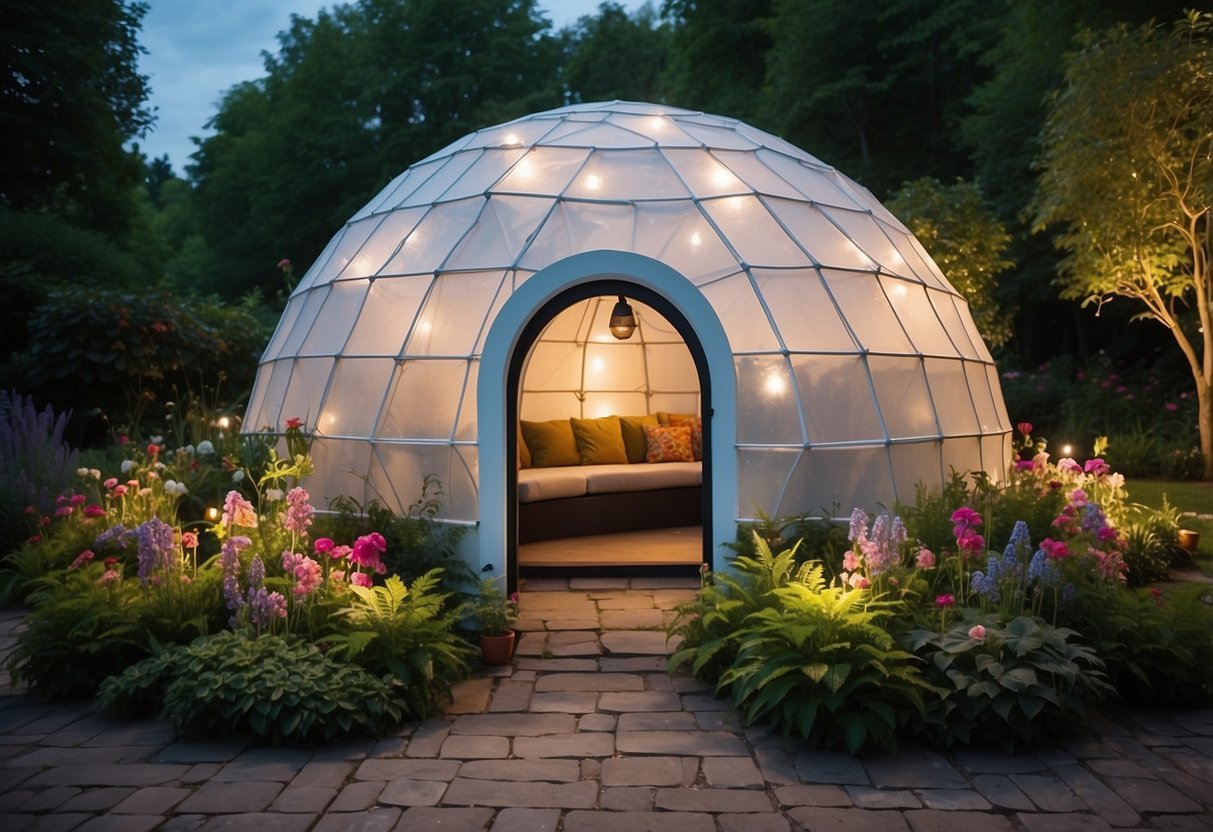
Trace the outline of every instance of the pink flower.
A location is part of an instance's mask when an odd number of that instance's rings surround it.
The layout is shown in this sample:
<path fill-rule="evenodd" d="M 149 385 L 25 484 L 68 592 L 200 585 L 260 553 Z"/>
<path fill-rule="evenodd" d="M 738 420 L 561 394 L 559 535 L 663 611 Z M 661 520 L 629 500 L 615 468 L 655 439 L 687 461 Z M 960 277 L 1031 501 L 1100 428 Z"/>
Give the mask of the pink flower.
<path fill-rule="evenodd" d="M 197 533 L 190 531 L 182 532 L 182 546 L 185 548 L 196 549 L 199 544 Z"/>
<path fill-rule="evenodd" d="M 361 587 L 370 588 L 372 585 L 372 580 L 369 576 L 359 572 L 353 572 L 350 576 L 350 583 Z"/>
<path fill-rule="evenodd" d="M 55 509 L 55 516 L 60 517 L 67 517 L 74 513 L 74 508 L 68 504 Z"/>
<path fill-rule="evenodd" d="M 955 599 L 953 595 L 949 594 L 940 594 L 935 600 L 936 606 L 943 608 L 949 608 L 955 605 Z"/>
<path fill-rule="evenodd" d="M 1163 591 L 1156 587 L 1150 589 L 1150 594 L 1156 606 L 1161 607 L 1163 602 Z"/>
<path fill-rule="evenodd" d="M 283 269 L 287 269 L 291 268 L 291 261 L 287 258 L 283 258 L 276 264 L 276 268 Z"/>
<path fill-rule="evenodd" d="M 86 496 L 82 494 L 73 494 L 70 499 L 70 503 L 74 506 L 82 504 L 88 500 Z"/>
<path fill-rule="evenodd" d="M 380 533 L 372 532 L 358 538 L 355 542 L 350 558 L 352 562 L 363 566 L 374 567 L 379 571 L 383 571 L 383 565 L 379 557 L 386 551 L 386 541 Z"/>
<path fill-rule="evenodd" d="M 1071 458 L 1066 457 L 1059 460 L 1056 466 L 1060 472 L 1074 474 L 1078 474 L 1082 473 L 1082 467 L 1076 461 Z"/>
<path fill-rule="evenodd" d="M 964 524 L 972 527 L 976 527 L 982 525 L 982 519 L 979 513 L 969 507 L 965 506 L 957 509 L 951 516 L 951 521 L 955 524 Z"/>
<path fill-rule="evenodd" d="M 72 562 L 69 567 L 71 569 L 79 569 L 91 562 L 94 557 L 94 553 L 92 550 L 86 549 L 79 554 Z"/>
<path fill-rule="evenodd" d="M 1048 558 L 1055 560 L 1062 559 L 1069 556 L 1070 552 L 1065 542 L 1052 539 L 1053 538 L 1046 538 L 1041 541 L 1040 546 L 1041 550 L 1045 551 Z"/>
<path fill-rule="evenodd" d="M 340 545 L 334 547 L 330 553 L 330 557 L 333 559 L 340 559 L 349 558 L 352 553 L 351 547 L 346 545 Z"/>
<path fill-rule="evenodd" d="M 971 628 L 968 632 L 969 637 L 975 640 L 984 641 L 986 634 L 986 629 L 983 625 L 977 624 Z"/>
<path fill-rule="evenodd" d="M 923 548 L 918 552 L 916 559 L 916 566 L 920 569 L 928 569 L 933 568 L 936 564 L 936 559 L 934 554 L 929 549 Z"/>
<path fill-rule="evenodd" d="M 1092 474 L 1098 477 L 1108 473 L 1111 471 L 1110 467 L 1103 459 L 1095 458 L 1087 461 L 1084 465 L 1084 472 L 1088 474 Z"/>
<path fill-rule="evenodd" d="M 159 445 L 155 444 L 149 444 L 146 450 L 148 455 L 154 457 L 160 453 L 161 449 Z"/>
<path fill-rule="evenodd" d="M 112 494 L 119 497 L 124 496 L 127 492 L 127 486 L 119 484 L 114 486 L 112 490 Z"/>
<path fill-rule="evenodd" d="M 331 538 L 323 537 L 316 540 L 313 545 L 314 551 L 317 554 L 324 554 L 331 553 L 335 547 L 335 543 Z"/>
<path fill-rule="evenodd" d="M 100 583 L 107 586 L 117 582 L 121 579 L 121 575 L 114 569 L 107 569 L 100 579 Z"/>
<path fill-rule="evenodd" d="M 118 483 L 117 477 L 111 477 L 104 480 L 103 486 L 108 490 L 112 490 Z"/>
<path fill-rule="evenodd" d="M 285 427 L 288 430 L 297 430 L 302 428 L 303 422 L 299 417 L 291 417 L 286 420 Z"/>
<path fill-rule="evenodd" d="M 1017 430 L 1026 437 L 1032 433 L 1034 427 L 1032 423 L 1025 421 L 1017 423 Z"/>
<path fill-rule="evenodd" d="M 1171 412 L 1175 412 L 1179 409 L 1177 404 L 1169 402 L 1164 405 L 1164 406 L 1167 411 Z"/>
<path fill-rule="evenodd" d="M 853 572 L 859 568 L 860 564 L 860 560 L 858 555 L 852 550 L 846 552 L 843 558 L 842 564 L 844 569 L 849 572 Z"/>
<path fill-rule="evenodd" d="M 283 521 L 283 525 L 286 530 L 302 535 L 306 533 L 312 522 L 313 508 L 309 502 L 310 497 L 307 491 L 301 487 L 296 486 L 287 493 L 286 498 L 288 505 Z"/>
<path fill-rule="evenodd" d="M 230 528 L 235 525 L 247 528 L 255 528 L 257 524 L 257 516 L 254 508 L 250 502 L 243 498 L 237 490 L 230 490 L 225 499 L 223 515 L 221 521 L 224 528 Z"/>

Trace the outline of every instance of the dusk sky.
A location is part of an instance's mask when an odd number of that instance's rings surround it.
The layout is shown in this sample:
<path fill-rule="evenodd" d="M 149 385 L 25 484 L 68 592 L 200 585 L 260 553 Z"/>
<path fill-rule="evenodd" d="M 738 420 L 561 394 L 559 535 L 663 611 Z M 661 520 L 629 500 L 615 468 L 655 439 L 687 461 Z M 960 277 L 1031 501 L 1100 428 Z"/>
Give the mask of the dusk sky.
<path fill-rule="evenodd" d="M 189 0 L 150 0 L 139 41 L 148 52 L 140 58 L 140 72 L 149 76 L 151 89 L 148 105 L 156 110 L 157 126 L 138 144 L 149 159 L 168 154 L 175 171 L 181 176 L 195 148 L 189 137 L 206 135 L 204 125 L 214 114 L 223 93 L 233 85 L 264 76 L 262 51 L 277 51 L 276 33 L 288 28 L 291 13 L 313 18 L 319 9 L 335 5 L 331 0 L 217 0 L 201 4 Z M 581 16 L 594 13 L 601 0 L 543 0 L 538 4 L 546 10 L 556 29 L 573 23 Z M 628 9 L 640 8 L 643 0 L 621 0 Z"/>

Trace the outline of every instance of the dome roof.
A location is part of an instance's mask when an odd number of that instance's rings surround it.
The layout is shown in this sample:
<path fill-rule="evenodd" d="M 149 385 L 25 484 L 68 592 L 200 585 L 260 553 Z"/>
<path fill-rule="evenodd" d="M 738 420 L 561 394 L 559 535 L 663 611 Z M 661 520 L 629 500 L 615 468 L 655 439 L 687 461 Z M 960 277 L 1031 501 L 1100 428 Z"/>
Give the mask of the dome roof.
<path fill-rule="evenodd" d="M 424 474 L 437 473 L 447 490 L 445 514 L 453 520 L 477 520 L 479 455 L 498 452 L 478 443 L 476 381 L 485 341 L 496 315 L 527 278 L 571 256 L 594 251 L 625 251 L 645 256 L 672 268 L 704 295 L 727 337 L 735 368 L 737 515 L 791 513 L 913 499 L 915 483 L 939 484 L 950 468 L 1001 472 L 1008 461 L 1010 429 L 993 362 L 962 299 L 910 232 L 863 187 L 805 152 L 737 120 L 654 104 L 611 102 L 564 107 L 477 131 L 406 169 L 349 220 L 302 278 L 263 357 L 245 423 L 247 429 L 273 428 L 293 416 L 315 426 L 318 473 L 311 486 L 318 501 L 345 493 L 402 508 L 416 498 Z"/>

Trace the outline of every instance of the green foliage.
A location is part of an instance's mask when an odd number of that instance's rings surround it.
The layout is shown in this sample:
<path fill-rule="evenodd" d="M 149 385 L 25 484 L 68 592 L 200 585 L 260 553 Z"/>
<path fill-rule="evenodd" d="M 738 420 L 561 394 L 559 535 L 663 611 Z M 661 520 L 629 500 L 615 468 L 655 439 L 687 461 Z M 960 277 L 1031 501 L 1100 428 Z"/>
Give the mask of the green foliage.
<path fill-rule="evenodd" d="M 658 101 L 663 99 L 661 74 L 669 55 L 669 27 L 659 26 L 652 6 L 645 5 L 631 15 L 617 2 L 603 2 L 595 15 L 582 17 L 573 28 L 562 33 L 565 39 L 564 83 L 572 100 L 585 102 L 617 100 L 636 101 Z"/>
<path fill-rule="evenodd" d="M 1178 544 L 1178 535 L 1180 515 L 1170 504 L 1164 494 L 1160 508 L 1155 509 L 1139 504 L 1132 505 L 1123 529 L 1126 543 L 1123 556 L 1126 567 L 1126 579 L 1129 587 L 1140 587 L 1168 577 L 1170 565 L 1188 560 L 1188 554 Z"/>
<path fill-rule="evenodd" d="M 486 578 L 480 582 L 479 594 L 468 602 L 468 616 L 477 632 L 481 634 L 500 635 L 513 625 L 518 613 L 518 598 L 517 593 L 507 596 L 501 586 L 504 582 L 504 576 L 496 578 Z"/>
<path fill-rule="evenodd" d="M 250 737 L 260 742 L 301 744 L 326 741 L 354 734 L 380 734 L 402 722 L 405 713 L 398 699 L 398 684 L 377 679 L 358 666 L 342 662 L 307 643 L 275 636 L 248 637 L 225 630 L 187 645 L 171 647 L 105 680 L 98 698 L 98 708 L 115 715 L 138 716 L 159 705 L 161 718 L 170 719 L 186 736 L 218 739 Z"/>
<path fill-rule="evenodd" d="M 149 406 L 176 400 L 183 391 L 192 391 L 204 401 L 214 401 L 221 383 L 239 390 L 250 388 L 258 359 L 268 334 L 246 307 L 227 307 L 213 299 L 175 298 L 167 292 L 156 292 L 66 288 L 51 292 L 29 323 L 30 345 L 28 352 L 17 359 L 27 370 L 31 386 L 58 391 L 57 400 L 126 414 L 131 423 L 125 426 L 134 433 Z"/>
<path fill-rule="evenodd" d="M 475 650 L 452 631 L 461 615 L 459 610 L 443 612 L 447 595 L 439 592 L 441 570 L 434 570 L 406 585 L 396 576 L 388 576 L 383 585 L 366 588 L 354 585 L 349 588 L 357 598 L 352 605 L 337 612 L 336 633 L 326 638 L 332 655 L 356 662 L 377 675 L 390 674 L 401 684 L 396 695 L 406 704 L 409 713 L 419 718 L 430 717 L 450 695 L 452 684 L 467 675 L 469 659 Z"/>
<path fill-rule="evenodd" d="M 1213 590 L 1206 584 L 1190 584 L 1164 590 L 1155 588 L 1087 595 L 1068 613 L 1067 624 L 1079 630 L 1106 662 L 1111 683 L 1122 698 L 1130 702 L 1158 706 L 1207 707 L 1213 703 Z"/>
<path fill-rule="evenodd" d="M 350 496 L 337 497 L 330 506 L 337 514 L 317 520 L 317 527 L 335 539 L 352 539 L 373 530 L 379 530 L 387 540 L 388 548 L 382 557 L 387 569 L 407 582 L 412 581 L 436 569 L 442 569 L 448 583 L 455 586 L 473 586 L 478 583 L 477 576 L 457 553 L 457 546 L 466 531 L 466 527 L 442 523 L 436 519 L 441 512 L 443 492 L 441 482 L 435 474 L 428 474 L 424 479 L 420 496 L 407 508 L 404 515 L 398 517 L 374 499 L 364 507 Z"/>
<path fill-rule="evenodd" d="M 788 735 L 794 733 L 819 747 L 845 747 L 852 754 L 873 746 L 896 750 L 898 721 L 909 713 L 925 714 L 924 694 L 931 689 L 920 677 L 915 656 L 897 647 L 885 624 L 892 605 L 840 586 L 825 587 L 820 565 L 805 565 L 789 582 L 770 591 L 769 605 L 746 617 L 742 628 L 735 635 L 739 648 L 735 659 L 716 684 L 718 692 L 728 691 L 746 724 L 765 718 Z"/>
<path fill-rule="evenodd" d="M 1078 642 L 1075 631 L 1051 626 L 1031 617 L 1019 616 L 1002 626 L 993 621 L 967 620 L 942 633 L 921 629 L 907 634 L 905 641 L 909 648 L 928 661 L 930 680 L 948 692 L 943 699 L 933 703 L 925 721 L 915 727 L 933 741 L 944 745 L 1000 742 L 1012 750 L 1037 746 L 1083 723 L 1088 708 L 1113 692 L 1101 668 L 1105 665 L 1093 649 Z"/>
<path fill-rule="evenodd" d="M 960 180 L 946 186 L 937 179 L 921 178 L 902 184 L 886 202 L 886 207 L 901 220 L 930 254 L 954 288 L 966 299 L 975 323 L 987 346 L 996 348 L 1006 343 L 1012 334 L 1010 311 L 1003 308 L 995 294 L 1001 274 L 1014 264 L 1004 256 L 1011 239 L 1005 227 L 985 204 L 984 196 L 977 184 Z"/>
<path fill-rule="evenodd" d="M 1153 23 L 1135 29 L 1123 24 L 1103 32 L 1083 34 L 1080 51 L 1067 64 L 1066 84 L 1054 95 L 1043 134 L 1043 171 L 1033 209 L 1036 230 L 1058 229 L 1053 242 L 1066 254 L 1061 264 L 1064 297 L 1098 307 L 1111 298 L 1127 298 L 1142 318 L 1155 321 L 1167 329 L 1194 376 L 1201 408 L 1199 419 L 1205 478 L 1213 478 L 1213 406 L 1209 405 L 1213 378 L 1213 309 L 1208 302 L 1213 284 L 1213 99 L 1213 13 L 1192 11 L 1169 32 Z"/>

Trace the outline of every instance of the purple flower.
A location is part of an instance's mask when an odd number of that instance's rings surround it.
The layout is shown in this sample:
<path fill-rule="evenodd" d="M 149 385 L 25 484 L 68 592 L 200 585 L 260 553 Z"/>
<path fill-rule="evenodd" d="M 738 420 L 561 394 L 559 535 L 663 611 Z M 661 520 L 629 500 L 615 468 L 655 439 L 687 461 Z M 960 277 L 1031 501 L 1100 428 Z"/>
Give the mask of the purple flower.
<path fill-rule="evenodd" d="M 867 528 L 868 518 L 866 512 L 856 506 L 853 510 L 850 520 L 850 526 L 848 538 L 851 543 L 858 545 L 867 539 Z"/>
<path fill-rule="evenodd" d="M 138 542 L 138 577 L 144 585 L 154 573 L 161 570 L 170 570 L 177 566 L 178 555 L 180 551 L 176 544 L 174 528 L 154 517 L 135 529 L 134 533 Z"/>
<path fill-rule="evenodd" d="M 250 539 L 243 536 L 234 536 L 226 539 L 222 544 L 220 564 L 223 575 L 223 591 L 227 608 L 235 614 L 243 607 L 245 603 L 240 591 L 238 576 L 240 565 L 239 553 L 251 545 Z"/>
<path fill-rule="evenodd" d="M 309 502 L 309 493 L 301 487 L 296 487 L 287 492 L 286 499 L 288 505 L 283 521 L 283 525 L 286 530 L 300 535 L 306 534 L 312 523 L 313 509 Z"/>

